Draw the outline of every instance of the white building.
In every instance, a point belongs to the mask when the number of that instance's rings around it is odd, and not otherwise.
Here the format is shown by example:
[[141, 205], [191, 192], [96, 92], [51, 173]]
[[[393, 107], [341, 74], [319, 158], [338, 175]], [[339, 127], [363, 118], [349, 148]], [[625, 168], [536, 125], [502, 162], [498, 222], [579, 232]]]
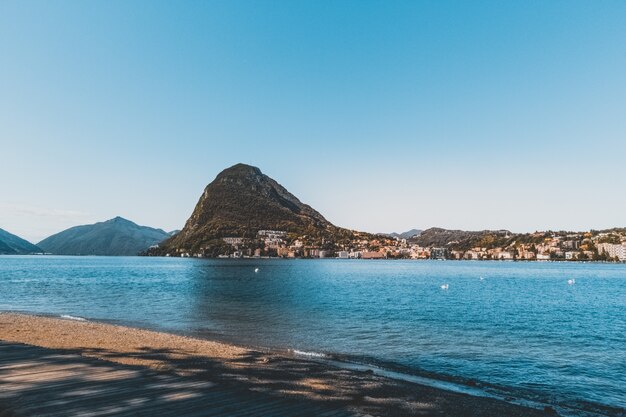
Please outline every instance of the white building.
[[257, 237], [264, 240], [265, 245], [268, 247], [273, 247], [275, 248], [279, 246], [284, 243], [283, 238], [287, 236], [287, 232], [283, 231], [269, 230], [261, 230], [257, 232]]
[[258, 237], [261, 237], [271, 239], [280, 239], [287, 236], [287, 232], [286, 231], [266, 230], [259, 230], [257, 234]]
[[598, 252], [601, 256], [605, 252], [610, 258], [617, 258], [621, 261], [626, 261], [626, 243], [618, 244], [605, 243], [601, 243], [597, 245]]
[[232, 245], [238, 245], [242, 244], [244, 239], [241, 237], [224, 237], [223, 240], [226, 243]]

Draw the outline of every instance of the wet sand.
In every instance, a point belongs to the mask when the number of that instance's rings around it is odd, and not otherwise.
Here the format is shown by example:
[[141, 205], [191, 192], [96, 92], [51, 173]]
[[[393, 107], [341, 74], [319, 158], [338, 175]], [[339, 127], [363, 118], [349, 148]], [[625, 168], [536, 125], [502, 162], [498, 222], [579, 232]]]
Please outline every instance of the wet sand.
[[[159, 373], [207, 381], [226, 387], [233, 387], [278, 398], [283, 397], [298, 398], [304, 405], [327, 404], [358, 415], [395, 416], [543, 416], [554, 414], [543, 411], [519, 406], [495, 399], [472, 396], [379, 376], [371, 373], [337, 368], [324, 363], [274, 352], [267, 352], [201, 339], [101, 323], [10, 313], [0, 313], [0, 341], [29, 345], [97, 359], [108, 363], [145, 368]], [[0, 415], [12, 409], [20, 416], [19, 407], [0, 401]], [[0, 387], [3, 381], [0, 372]]]

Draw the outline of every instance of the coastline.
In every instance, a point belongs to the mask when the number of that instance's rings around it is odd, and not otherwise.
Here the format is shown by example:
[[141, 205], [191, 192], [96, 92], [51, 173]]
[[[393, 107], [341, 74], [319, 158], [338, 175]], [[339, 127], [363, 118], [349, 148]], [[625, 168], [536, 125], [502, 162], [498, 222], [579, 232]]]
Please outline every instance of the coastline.
[[398, 262], [404, 261], [413, 262], [437, 262], [442, 261], [480, 263], [536, 263], [543, 264], [547, 263], [572, 264], [595, 264], [618, 265], [626, 265], [626, 261], [619, 261], [597, 260], [587, 259], [583, 260], [575, 259], [568, 260], [559, 258], [551, 259], [449, 259], [403, 258], [386, 257], [382, 258], [350, 258], [328, 257], [323, 258], [307, 257], [292, 257], [266, 256], [256, 257], [252, 256], [232, 257], [213, 257], [205, 256], [201, 257], [169, 256], [162, 256], [139, 254], [133, 255], [60, 255], [49, 253], [6, 254], [0, 253], [0, 257], [16, 258], [41, 257], [64, 258], [106, 258], [110, 257], [115, 258], [153, 258], [176, 259], [205, 260], [216, 260], [225, 261], [244, 260], [248, 261], [271, 260], [282, 260], [333, 261], [344, 262], [348, 261], [379, 262], [389, 261]]
[[491, 398], [474, 396], [383, 376], [368, 370], [349, 369], [287, 353], [263, 351], [220, 342], [97, 322], [13, 313], [0, 313], [0, 341], [34, 346], [61, 351], [116, 364], [146, 368], [155, 371], [191, 378], [207, 379], [213, 383], [238, 386], [276, 396], [295, 396], [306, 402], [332, 403], [358, 414], [380, 415], [515, 416], [548, 416], [552, 410], [534, 409]]

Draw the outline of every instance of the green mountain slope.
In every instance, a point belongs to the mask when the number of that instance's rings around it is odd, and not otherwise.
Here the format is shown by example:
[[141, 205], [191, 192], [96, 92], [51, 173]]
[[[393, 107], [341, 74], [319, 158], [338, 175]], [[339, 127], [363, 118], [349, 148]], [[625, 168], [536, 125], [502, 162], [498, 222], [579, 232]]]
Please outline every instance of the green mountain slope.
[[506, 246], [515, 240], [513, 235], [510, 231], [504, 230], [463, 231], [461, 230], [451, 230], [439, 228], [431, 228], [421, 232], [420, 234], [410, 239], [410, 241], [424, 247], [443, 247], [456, 250], [467, 250], [473, 247], [484, 247], [491, 248], [497, 246]]
[[210, 245], [222, 237], [237, 237], [254, 238], [259, 230], [278, 230], [301, 235], [334, 238], [347, 235], [350, 231], [334, 226], [315, 210], [302, 202], [277, 182], [261, 172], [259, 168], [243, 164], [237, 164], [223, 171], [206, 187], [191, 216], [186, 223], [183, 230], [162, 244], [159, 253], [168, 253], [183, 249], [192, 251], [204, 246]]
[[27, 241], [0, 228], [0, 254], [26, 254], [39, 253], [43, 252], [43, 250]]
[[169, 237], [169, 234], [160, 229], [156, 229], [144, 226], [140, 226], [130, 221], [119, 217], [110, 220], [89, 225], [77, 226], [58, 233], [43, 240], [37, 244], [47, 252], [60, 255], [91, 255], [114, 256], [134, 256]]

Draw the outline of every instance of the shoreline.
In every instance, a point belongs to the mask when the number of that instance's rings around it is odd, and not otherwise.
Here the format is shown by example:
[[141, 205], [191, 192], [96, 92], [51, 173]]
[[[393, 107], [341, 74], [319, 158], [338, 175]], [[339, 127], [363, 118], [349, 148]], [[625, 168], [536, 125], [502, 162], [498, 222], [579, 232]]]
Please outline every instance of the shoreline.
[[44, 254], [32, 253], [34, 254], [0, 254], [0, 257], [71, 257], [82, 258], [91, 257], [104, 258], [108, 257], [117, 258], [155, 258], [178, 259], [209, 260], [219, 260], [223, 261], [246, 260], [254, 261], [261, 260], [310, 260], [314, 261], [319, 260], [358, 261], [416, 261], [420, 262], [439, 261], [462, 262], [492, 262], [513, 263], [517, 262], [530, 263], [559, 263], [584, 264], [591, 263], [595, 264], [626, 265], [626, 261], [587, 260], [547, 259], [543, 259], [539, 260], [535, 259], [431, 259], [421, 258], [417, 259], [409, 258], [370, 258], [366, 259], [358, 258], [350, 258], [328, 257], [323, 258], [307, 257], [255, 257], [251, 256], [233, 257], [201, 257], [191, 256], [187, 257], [181, 256], [132, 255], [60, 255], [48, 253]]
[[[186, 377], [206, 377], [208, 369], [212, 382], [247, 386], [251, 389], [267, 390], [274, 395], [298, 395], [304, 400], [338, 402], [361, 413], [373, 415], [415, 415], [430, 410], [426, 415], [464, 416], [468, 415], [495, 416], [535, 416], [556, 415], [551, 408], [543, 409], [541, 404], [520, 404], [487, 395], [475, 395], [471, 388], [465, 392], [456, 392], [444, 388], [421, 384], [419, 379], [396, 378], [392, 372], [373, 371], [372, 368], [334, 361], [332, 357], [327, 359], [299, 355], [293, 352], [265, 350], [175, 334], [104, 323], [69, 317], [64, 318], [8, 312], [0, 312], [0, 341], [23, 344], [64, 351], [117, 364], [142, 367], [160, 372], [173, 373]], [[264, 382], [255, 381], [256, 374], [261, 374], [268, 380]]]

